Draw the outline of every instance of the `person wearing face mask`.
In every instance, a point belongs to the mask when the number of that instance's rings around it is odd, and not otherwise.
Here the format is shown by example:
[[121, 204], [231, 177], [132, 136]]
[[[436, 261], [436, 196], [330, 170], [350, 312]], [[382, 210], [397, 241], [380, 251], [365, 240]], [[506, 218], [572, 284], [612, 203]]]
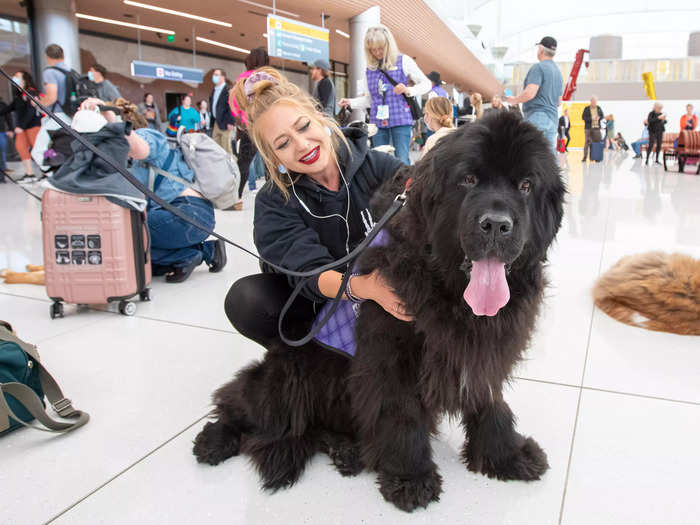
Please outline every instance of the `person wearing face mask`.
[[[22, 91], [16, 87], [13, 90], [13, 99], [11, 103], [0, 110], [0, 116], [8, 115], [10, 112], [14, 113], [16, 126], [6, 133], [9, 137], [14, 135], [15, 141], [15, 147], [19, 155], [24, 168], [25, 175], [19, 180], [23, 182], [31, 182], [35, 180], [30, 150], [33, 147], [41, 127], [41, 115]], [[14, 84], [22, 87], [34, 96], [38, 96], [38, 90], [30, 73], [26, 71], [18, 71], [13, 77]]]
[[209, 99], [209, 107], [211, 108], [212, 130], [212, 138], [218, 144], [229, 154], [233, 154], [232, 147], [232, 133], [234, 129], [235, 120], [228, 105], [230, 87], [224, 70], [218, 68], [213, 71], [212, 80], [214, 87]]
[[200, 120], [200, 115], [196, 108], [192, 108], [192, 99], [191, 95], [184, 95], [181, 100], [181, 104], [172, 110], [168, 116], [171, 127], [174, 127], [176, 131], [181, 126], [185, 126], [185, 132], [193, 132], [199, 130]]
[[[370, 198], [380, 185], [404, 165], [393, 156], [369, 149], [367, 133], [357, 128], [340, 129], [334, 120], [318, 111], [314, 99], [272, 67], [257, 69], [249, 78], [240, 80], [234, 88], [237, 103], [247, 114], [248, 128], [271, 178], [258, 193], [255, 201], [254, 242], [260, 255], [271, 262], [296, 271], [310, 270], [342, 258], [359, 244], [371, 230], [374, 220], [369, 210]], [[264, 273], [247, 276], [235, 282], [228, 292], [225, 302], [226, 315], [239, 333], [263, 345], [277, 337], [280, 312], [293, 289], [302, 279], [278, 273], [264, 265]], [[287, 315], [287, 334], [296, 333], [309, 328], [321, 304], [335, 297], [341, 287], [342, 275], [341, 271], [326, 271], [306, 284]], [[410, 320], [403, 303], [377, 272], [351, 277], [344, 296], [355, 301], [372, 300], [399, 319]]]
[[88, 71], [88, 79], [96, 84], [98, 97], [102, 100], [110, 101], [122, 98], [116, 86], [107, 79], [107, 71], [105, 67], [99, 64], [94, 64]]
[[[354, 109], [370, 108], [370, 122], [378, 126], [378, 132], [373, 138], [374, 146], [387, 145], [391, 143], [394, 147], [396, 156], [406, 165], [410, 165], [409, 150], [413, 120], [412, 114], [404, 96], [420, 97], [431, 90], [432, 83], [419, 68], [413, 59], [406, 55], [400, 54], [393, 36], [386, 26], [381, 25], [368, 28], [364, 42], [367, 65], [364, 95], [353, 99], [344, 98], [339, 101], [339, 106]], [[415, 86], [406, 87], [410, 80]], [[393, 86], [387, 75], [397, 84]]]
[[427, 100], [424, 110], [424, 120], [426, 125], [433, 133], [427, 140], [421, 154], [421, 158], [428, 153], [442, 137], [456, 130], [453, 120], [453, 107], [448, 98], [444, 97], [434, 97]]

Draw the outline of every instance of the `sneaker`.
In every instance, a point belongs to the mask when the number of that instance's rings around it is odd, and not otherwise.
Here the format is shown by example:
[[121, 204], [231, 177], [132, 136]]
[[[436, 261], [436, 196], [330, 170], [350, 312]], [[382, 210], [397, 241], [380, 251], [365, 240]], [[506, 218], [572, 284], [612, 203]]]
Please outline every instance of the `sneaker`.
[[21, 184], [28, 184], [36, 182], [38, 180], [36, 176], [34, 175], [29, 175], [25, 174], [22, 178], [20, 178], [17, 182]]
[[209, 265], [209, 272], [213, 273], [217, 273], [221, 271], [225, 266], [227, 262], [227, 257], [226, 252], [225, 243], [222, 239], [217, 239], [214, 244], [214, 251], [211, 263]]
[[582, 162], [587, 162], [587, 160], [588, 159], [584, 158], [583, 157]]
[[656, 165], [661, 165], [663, 164], [659, 161], [657, 160], [653, 163]]
[[642, 155], [636, 155], [631, 158], [635, 159], [639, 159], [642, 158]]

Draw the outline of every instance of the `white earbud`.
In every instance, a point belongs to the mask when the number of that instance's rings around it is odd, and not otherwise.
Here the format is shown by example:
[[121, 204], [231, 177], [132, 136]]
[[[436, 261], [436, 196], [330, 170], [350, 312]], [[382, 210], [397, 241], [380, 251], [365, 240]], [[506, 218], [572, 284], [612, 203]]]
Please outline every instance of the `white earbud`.
[[[293, 193], [303, 209], [313, 217], [321, 220], [336, 217], [341, 219], [345, 223], [346, 229], [346, 254], [349, 254], [349, 225], [350, 195], [350, 191], [349, 186], [339, 165], [336, 158], [335, 160], [339, 170], [340, 176], [344, 183], [346, 188], [348, 200], [345, 217], [344, 217], [339, 214], [333, 214], [325, 216], [321, 216], [314, 214], [300, 198], [296, 192], [294, 182], [290, 176], [290, 180]], [[330, 129], [328, 128], [330, 134]]]

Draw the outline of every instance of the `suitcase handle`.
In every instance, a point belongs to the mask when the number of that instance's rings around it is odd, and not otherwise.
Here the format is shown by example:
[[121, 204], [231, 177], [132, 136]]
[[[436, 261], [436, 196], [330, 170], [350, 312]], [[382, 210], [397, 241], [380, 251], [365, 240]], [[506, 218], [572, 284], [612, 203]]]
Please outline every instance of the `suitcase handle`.
[[143, 223], [142, 224], [145, 234], [146, 244], [145, 251], [144, 256], [145, 254], [145, 263], [149, 263], [149, 258], [151, 243], [151, 239], [147, 221], [146, 213], [142, 212]]

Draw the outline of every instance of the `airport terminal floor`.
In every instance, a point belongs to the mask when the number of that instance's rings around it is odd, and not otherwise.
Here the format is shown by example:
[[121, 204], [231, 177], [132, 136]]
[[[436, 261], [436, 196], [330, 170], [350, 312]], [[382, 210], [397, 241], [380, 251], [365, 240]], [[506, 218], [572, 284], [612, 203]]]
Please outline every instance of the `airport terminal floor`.
[[[228, 246], [228, 266], [214, 275], [202, 264], [184, 284], [169, 284], [154, 277], [152, 302], [139, 304], [134, 317], [122, 316], [112, 307], [81, 309], [67, 304], [64, 319], [49, 319], [49, 301], [42, 286], [0, 284], [0, 311], [10, 314], [18, 335], [38, 345], [43, 360], [79, 408], [93, 415], [89, 425], [61, 437], [33, 431], [16, 431], [0, 439], [0, 521], [3, 525], [128, 523], [191, 524], [215, 523], [280, 524], [436, 523], [605, 525], [698, 523], [697, 473], [700, 469], [697, 438], [700, 433], [700, 351], [696, 337], [648, 331], [621, 324], [594, 308], [590, 290], [597, 277], [625, 255], [657, 249], [700, 257], [700, 177], [646, 166], [628, 153], [608, 153], [603, 163], [582, 163], [580, 150], [560, 155], [568, 188], [564, 222], [549, 255], [549, 286], [535, 336], [505, 395], [518, 419], [517, 430], [537, 439], [548, 455], [550, 470], [538, 482], [502, 482], [469, 472], [458, 458], [464, 435], [457, 421], [443, 420], [433, 441], [434, 457], [444, 481], [440, 502], [407, 515], [381, 499], [373, 473], [341, 478], [323, 454], [316, 455], [296, 486], [271, 494], [260, 490], [258, 477], [245, 456], [234, 457], [215, 467], [198, 464], [192, 454], [192, 442], [207, 420], [212, 392], [246, 364], [263, 356], [263, 348], [236, 333], [224, 315], [223, 300], [232, 282], [258, 269], [255, 259]], [[40, 205], [14, 184], [0, 185], [0, 267], [21, 267], [42, 262]], [[217, 231], [252, 249], [252, 194], [246, 189], [243, 212], [216, 211]]]

